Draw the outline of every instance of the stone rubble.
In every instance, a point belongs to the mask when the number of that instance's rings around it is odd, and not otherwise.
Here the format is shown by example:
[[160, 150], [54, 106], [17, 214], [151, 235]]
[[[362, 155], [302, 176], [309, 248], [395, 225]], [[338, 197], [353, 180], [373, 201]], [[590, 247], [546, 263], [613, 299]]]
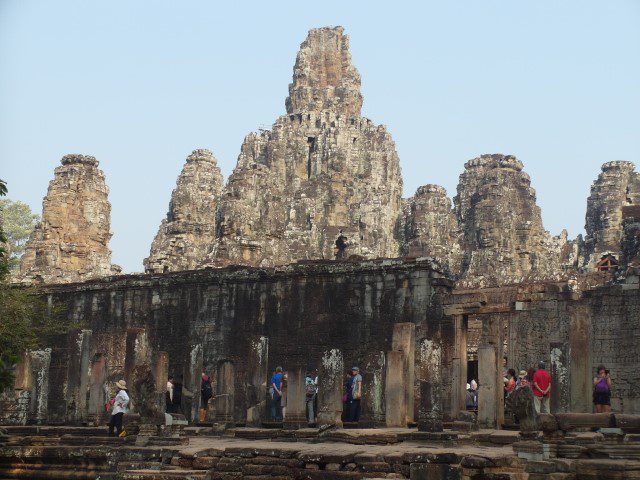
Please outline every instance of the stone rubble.
[[63, 156], [61, 161], [62, 165], [56, 168], [46, 196], [43, 201], [42, 220], [36, 227], [25, 248], [25, 253], [21, 259], [20, 270], [17, 280], [27, 282], [61, 283], [82, 281], [119, 273], [120, 267], [111, 264], [111, 252], [108, 247], [108, 242], [111, 237], [110, 226], [110, 216], [111, 206], [108, 200], [108, 188], [105, 183], [104, 173], [98, 168], [99, 162], [92, 156], [72, 154]]
[[145, 272], [157, 273], [194, 269], [205, 257], [215, 238], [217, 205], [223, 190], [223, 178], [214, 156], [208, 149], [195, 150], [188, 157], [172, 194], [167, 217], [163, 219], [152, 245], [149, 257], [144, 260]]

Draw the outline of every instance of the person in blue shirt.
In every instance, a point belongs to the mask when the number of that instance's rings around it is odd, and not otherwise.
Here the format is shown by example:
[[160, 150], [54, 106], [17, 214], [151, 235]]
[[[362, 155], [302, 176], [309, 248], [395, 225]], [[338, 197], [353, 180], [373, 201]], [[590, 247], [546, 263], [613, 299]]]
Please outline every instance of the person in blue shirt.
[[282, 367], [277, 367], [274, 374], [271, 378], [270, 387], [272, 391], [271, 408], [271, 416], [272, 420], [277, 421], [282, 421], [282, 408], [281, 403], [282, 391], [283, 371]]

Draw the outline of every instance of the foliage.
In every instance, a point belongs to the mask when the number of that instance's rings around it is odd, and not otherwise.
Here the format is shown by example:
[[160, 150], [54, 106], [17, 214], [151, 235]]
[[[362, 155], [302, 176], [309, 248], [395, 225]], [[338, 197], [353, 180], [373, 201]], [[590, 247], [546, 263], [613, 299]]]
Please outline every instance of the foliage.
[[13, 201], [5, 198], [0, 200], [0, 213], [2, 226], [6, 239], [8, 253], [9, 269], [14, 270], [19, 266], [19, 259], [23, 254], [25, 245], [39, 220], [39, 216], [33, 213], [28, 205], [20, 201]]
[[[48, 304], [43, 298], [39, 289], [35, 286], [29, 287], [10, 285], [9, 255], [3, 244], [7, 239], [0, 224], [0, 392], [13, 384], [13, 367], [19, 360], [24, 351], [42, 346], [42, 342], [54, 335], [63, 334], [78, 326], [62, 319], [60, 308]], [[0, 179], [0, 196], [5, 195], [7, 191], [5, 182]]]

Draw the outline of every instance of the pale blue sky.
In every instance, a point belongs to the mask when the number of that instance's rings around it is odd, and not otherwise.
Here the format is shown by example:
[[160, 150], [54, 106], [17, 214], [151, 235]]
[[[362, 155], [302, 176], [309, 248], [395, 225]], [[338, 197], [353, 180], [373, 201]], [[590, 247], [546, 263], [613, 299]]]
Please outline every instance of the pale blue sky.
[[195, 147], [212, 149], [226, 178], [233, 169], [244, 135], [270, 124], [282, 113], [297, 49], [311, 27], [343, 25], [350, 36], [353, 61], [361, 73], [365, 116], [386, 125], [395, 140], [403, 172], [406, 197], [422, 184], [441, 183], [453, 197], [464, 162], [483, 153], [509, 153], [521, 158], [537, 192], [546, 228], [555, 234], [566, 227], [572, 237], [582, 231], [589, 188], [603, 162], [624, 158], [640, 165], [640, 1], [453, 1], [427, 2], [320, 1], [228, 2], [200, 1], [62, 1], [0, 0], [0, 178], [7, 179], [11, 198], [26, 201], [37, 213], [54, 169], [66, 152], [96, 155], [107, 178], [112, 206], [113, 259], [128, 271], [140, 271], [186, 157]]

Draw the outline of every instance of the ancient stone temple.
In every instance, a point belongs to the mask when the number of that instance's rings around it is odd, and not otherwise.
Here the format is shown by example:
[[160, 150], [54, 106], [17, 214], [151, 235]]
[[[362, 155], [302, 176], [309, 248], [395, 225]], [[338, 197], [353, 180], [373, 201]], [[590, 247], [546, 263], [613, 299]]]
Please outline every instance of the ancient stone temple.
[[268, 266], [289, 263], [297, 260], [346, 258], [353, 255], [369, 258], [397, 256], [399, 245], [394, 236], [394, 228], [401, 209], [402, 181], [398, 158], [392, 138], [386, 129], [361, 116], [360, 76], [351, 62], [348, 39], [341, 27], [312, 29], [297, 55], [289, 97], [286, 101], [287, 114], [277, 119], [271, 130], [249, 134], [244, 140], [235, 170], [229, 179], [221, 200], [218, 237], [205, 264], [217, 266], [235, 264]]
[[[584, 262], [589, 269], [606, 268], [609, 264], [599, 263], [610, 261], [618, 263], [620, 259], [624, 234], [624, 225], [623, 210], [627, 207], [640, 206], [640, 174], [635, 171], [634, 163], [623, 161], [614, 161], [603, 164], [601, 173], [591, 187], [591, 193], [587, 201], [586, 226], [585, 224], [586, 235], [584, 243]], [[605, 258], [610, 255], [611, 259]]]
[[222, 193], [223, 178], [213, 154], [207, 149], [194, 150], [188, 157], [172, 194], [167, 215], [163, 220], [152, 244], [150, 256], [144, 260], [145, 271], [157, 273], [193, 269], [201, 263], [215, 239], [217, 205]]
[[111, 264], [111, 252], [107, 246], [111, 237], [110, 226], [110, 216], [111, 206], [108, 200], [108, 188], [105, 183], [104, 173], [98, 168], [98, 162], [93, 156], [75, 155], [65, 155], [61, 161], [61, 165], [55, 169], [54, 178], [49, 184], [48, 192], [43, 201], [42, 219], [25, 247], [25, 252], [21, 260], [19, 279], [27, 282], [34, 281], [50, 283], [75, 282], [104, 276], [120, 272], [119, 267]]
[[478, 286], [487, 286], [520, 281], [531, 275], [550, 279], [559, 265], [562, 239], [555, 239], [543, 228], [540, 209], [536, 203], [535, 191], [530, 185], [530, 178], [523, 170], [523, 164], [513, 156], [494, 154], [481, 156], [466, 163], [458, 187], [458, 193], [454, 200], [456, 214], [463, 230], [463, 240], [464, 258], [462, 268], [464, 282]]
[[403, 245], [401, 252], [403, 256], [416, 257], [426, 256], [435, 258], [448, 268], [451, 273], [456, 274], [460, 272], [462, 257], [462, 249], [460, 245], [461, 231], [450, 200], [445, 189], [441, 186], [429, 184], [419, 187], [414, 196], [405, 201], [404, 216], [401, 221], [401, 229]]

